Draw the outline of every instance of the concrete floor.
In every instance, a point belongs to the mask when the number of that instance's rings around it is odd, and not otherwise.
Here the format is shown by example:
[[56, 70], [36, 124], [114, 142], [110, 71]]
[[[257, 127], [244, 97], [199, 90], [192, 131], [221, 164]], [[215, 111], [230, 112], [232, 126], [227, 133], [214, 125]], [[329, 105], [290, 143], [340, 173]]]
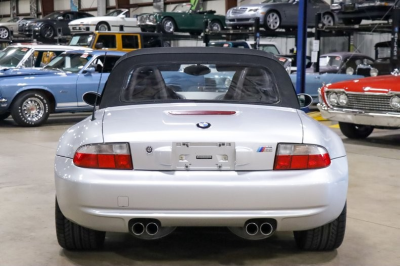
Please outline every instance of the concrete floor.
[[[0, 123], [0, 265], [142, 265], [375, 265], [400, 265], [400, 131], [391, 131], [377, 130], [368, 140], [358, 141], [344, 139], [350, 166], [350, 180], [348, 198], [348, 214], [346, 235], [343, 245], [335, 252], [302, 252], [296, 249], [292, 233], [278, 233], [270, 238], [262, 241], [244, 241], [222, 228], [180, 228], [168, 237], [157, 241], [142, 241], [125, 234], [107, 234], [104, 250], [96, 252], [68, 252], [60, 248], [56, 240], [54, 220], [54, 202], [55, 194], [53, 178], [53, 163], [58, 137], [71, 125], [82, 119], [86, 115], [62, 115], [52, 117], [46, 126], [35, 128], [17, 128], [10, 119]], [[339, 129], [333, 129], [339, 134]]]

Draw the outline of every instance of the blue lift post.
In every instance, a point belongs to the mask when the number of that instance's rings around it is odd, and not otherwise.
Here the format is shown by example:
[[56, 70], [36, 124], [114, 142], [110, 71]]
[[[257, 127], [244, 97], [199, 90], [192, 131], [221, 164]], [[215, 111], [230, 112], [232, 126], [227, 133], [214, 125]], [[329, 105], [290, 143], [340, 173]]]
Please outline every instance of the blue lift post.
[[305, 93], [305, 77], [306, 55], [306, 51], [307, 45], [306, 47], [307, 35], [307, 8], [308, 0], [299, 0], [298, 26], [297, 39], [296, 49], [297, 57], [297, 67], [296, 90], [297, 93]]

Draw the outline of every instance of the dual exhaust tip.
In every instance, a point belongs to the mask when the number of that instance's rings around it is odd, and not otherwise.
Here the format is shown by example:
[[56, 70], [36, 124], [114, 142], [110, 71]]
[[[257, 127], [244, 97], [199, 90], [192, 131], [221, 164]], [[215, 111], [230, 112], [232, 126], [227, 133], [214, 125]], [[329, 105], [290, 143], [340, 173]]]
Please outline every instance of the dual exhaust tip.
[[159, 227], [157, 223], [153, 222], [148, 222], [150, 223], [145, 224], [141, 222], [137, 222], [132, 225], [131, 230], [134, 235], [139, 236], [145, 233], [151, 236], [152, 236], [156, 235], [159, 231]]
[[267, 222], [259, 223], [254, 222], [250, 222], [245, 225], [245, 230], [248, 235], [253, 236], [259, 233], [260, 233], [265, 236], [270, 236], [274, 231], [274, 227], [271, 223]]

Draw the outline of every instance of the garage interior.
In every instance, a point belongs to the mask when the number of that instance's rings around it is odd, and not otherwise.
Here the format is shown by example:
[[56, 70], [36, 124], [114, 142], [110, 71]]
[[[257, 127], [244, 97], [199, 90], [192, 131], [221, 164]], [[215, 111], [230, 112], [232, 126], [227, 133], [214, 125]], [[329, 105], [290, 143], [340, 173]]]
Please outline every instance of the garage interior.
[[[249, 241], [241, 239], [224, 228], [215, 227], [205, 228], [181, 227], [168, 237], [155, 241], [146, 241], [121, 233], [107, 233], [104, 246], [100, 251], [76, 252], [64, 250], [58, 245], [55, 233], [54, 210], [55, 193], [54, 182], [54, 158], [60, 136], [71, 126], [88, 117], [91, 113], [52, 114], [45, 126], [30, 128], [17, 126], [10, 117], [0, 122], [0, 239], [0, 265], [272, 265], [400, 265], [400, 183], [398, 174], [400, 162], [400, 129], [377, 129], [366, 139], [357, 140], [346, 138], [339, 129], [338, 123], [324, 119], [316, 112], [310, 112], [309, 115], [338, 134], [344, 142], [349, 164], [349, 183], [347, 203], [347, 227], [343, 244], [337, 250], [329, 252], [304, 252], [296, 248], [292, 232], [278, 232], [265, 240]], [[24, 17], [28, 16], [41, 17], [54, 11], [76, 8], [99, 17], [116, 8], [129, 8], [131, 15], [153, 12], [153, 3], [146, 0], [107, 0], [92, 1], [48, 0], [1, 0], [0, 5], [0, 23], [16, 16]], [[374, 43], [391, 40], [391, 33], [357, 32], [351, 37], [332, 37], [321, 40], [321, 48], [323, 52], [350, 50], [374, 57]], [[230, 7], [260, 2], [253, 0], [236, 1], [228, 0], [204, 0], [204, 10], [216, 10], [218, 14], [225, 14]], [[285, 55], [296, 46], [294, 37], [263, 37], [261, 41], [274, 42]], [[202, 41], [185, 40], [174, 42], [174, 46], [205, 46]], [[164, 0], [165, 10], [170, 11], [176, 4], [189, 2], [185, 0]], [[313, 37], [307, 39], [307, 54], [311, 56]]]

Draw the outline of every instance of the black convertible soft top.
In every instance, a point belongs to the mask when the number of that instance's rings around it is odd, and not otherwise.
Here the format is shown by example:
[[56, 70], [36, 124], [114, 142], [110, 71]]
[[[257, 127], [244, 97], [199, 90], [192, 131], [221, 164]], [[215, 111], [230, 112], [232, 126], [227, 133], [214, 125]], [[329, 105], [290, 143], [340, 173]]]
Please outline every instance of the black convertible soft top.
[[270, 105], [300, 109], [295, 90], [287, 72], [274, 55], [260, 50], [211, 47], [163, 47], [161, 48], [153, 48], [141, 49], [128, 53], [121, 57], [114, 67], [109, 77], [103, 92], [100, 108], [104, 108], [116, 106], [129, 105], [133, 103], [128, 103], [121, 100], [121, 92], [126, 86], [128, 80], [133, 70], [141, 66], [156, 65], [199, 63], [208, 64], [241, 65], [246, 65], [254, 67], [266, 68], [271, 72], [276, 82], [280, 99], [278, 102]]

